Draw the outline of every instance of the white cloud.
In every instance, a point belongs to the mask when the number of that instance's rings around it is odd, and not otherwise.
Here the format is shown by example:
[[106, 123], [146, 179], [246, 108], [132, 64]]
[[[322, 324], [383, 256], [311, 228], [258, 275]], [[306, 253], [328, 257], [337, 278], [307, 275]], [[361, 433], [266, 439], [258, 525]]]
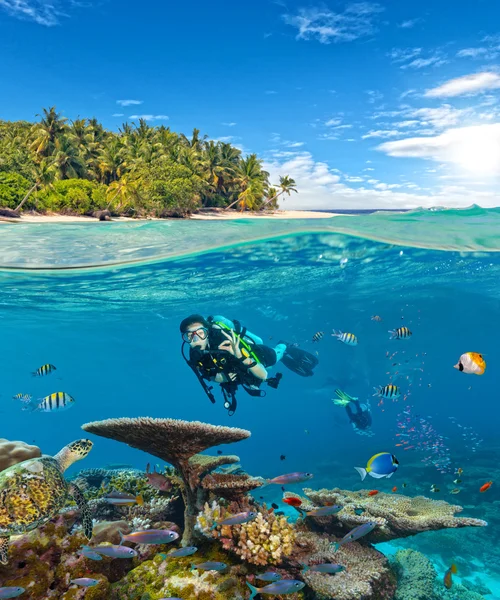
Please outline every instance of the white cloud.
[[333, 127], [337, 126], [341, 124], [342, 120], [341, 118], [332, 118], [325, 122], [325, 126], [329, 127]]
[[[461, 207], [470, 206], [473, 201], [485, 206], [493, 206], [498, 203], [496, 195], [488, 192], [474, 192], [471, 196], [471, 190], [463, 186], [458, 186], [439, 188], [431, 195], [421, 193], [394, 191], [396, 184], [386, 184], [375, 179], [377, 188], [368, 188], [364, 186], [354, 188], [342, 183], [339, 174], [326, 163], [316, 161], [309, 152], [298, 152], [286, 157], [274, 155], [264, 164], [264, 168], [269, 171], [272, 180], [277, 180], [280, 175], [287, 174], [296, 181], [298, 193], [288, 197], [282, 202], [282, 206], [288, 209], [318, 209], [329, 210], [345, 208], [355, 209], [370, 208], [410, 208], [440, 206], [452, 206]], [[421, 189], [417, 184], [409, 183], [405, 187], [417, 191]]]
[[0, 0], [0, 8], [6, 11], [9, 15], [20, 19], [33, 21], [41, 25], [48, 26], [56, 26], [59, 22], [59, 18], [69, 16], [60, 10], [60, 6], [64, 4], [58, 0], [54, 0], [51, 2], [44, 0]]
[[219, 141], [223, 143], [229, 143], [235, 140], [236, 139], [240, 139], [239, 137], [231, 136], [220, 136], [222, 137], [213, 138], [214, 141]]
[[474, 174], [495, 175], [500, 175], [500, 123], [448, 129], [440, 135], [429, 137], [416, 137], [383, 143], [376, 148], [392, 157], [404, 157], [428, 159], [451, 164], [458, 166], [462, 170], [469, 171]]
[[447, 63], [448, 61], [439, 54], [438, 54], [425, 58], [417, 58], [413, 60], [409, 63], [401, 66], [402, 69], [411, 68], [417, 69], [426, 67], [431, 66], [437, 67]]
[[138, 105], [143, 104], [143, 100], [138, 100], [129, 99], [125, 100], [117, 100], [116, 103], [124, 107], [126, 107], [134, 105]]
[[277, 92], [273, 90], [267, 90], [266, 89], [265, 94], [269, 95], [273, 95], [278, 93]]
[[454, 97], [462, 95], [473, 95], [481, 93], [485, 91], [500, 88], [500, 75], [493, 72], [481, 72], [474, 74], [468, 75], [449, 80], [440, 86], [430, 89], [425, 92], [425, 97]]
[[235, 122], [223, 122], [222, 124], [223, 126], [232, 127], [236, 126], [238, 124]]
[[366, 134], [362, 136], [362, 139], [377, 138], [381, 138], [394, 137], [398, 136], [403, 135], [402, 133], [397, 130], [373, 130], [375, 131], [371, 131]]
[[114, 117], [123, 117], [126, 116], [122, 113], [115, 113], [111, 116]]
[[383, 95], [380, 91], [376, 90], [366, 90], [365, 92], [368, 96], [368, 103], [373, 104], [383, 99]]
[[286, 14], [282, 17], [286, 23], [298, 29], [297, 39], [316, 39], [325, 44], [333, 42], [345, 42], [354, 40], [373, 33], [375, 29], [374, 22], [376, 15], [384, 10], [379, 4], [364, 2], [358, 2], [347, 6], [344, 11], [339, 13], [326, 8], [301, 8], [296, 15]]
[[402, 22], [397, 26], [404, 29], [408, 29], [412, 28], [417, 24], [423, 20], [420, 18], [414, 18], [416, 19], [407, 20]]
[[476, 48], [466, 48], [459, 51], [456, 56], [460, 58], [484, 58], [488, 54], [489, 50], [483, 47], [478, 47]]
[[290, 142], [286, 143], [287, 147], [291, 148], [295, 148], [302, 147], [304, 144], [304, 142]]
[[390, 57], [393, 63], [401, 63], [406, 62], [413, 59], [421, 53], [422, 49], [420, 48], [404, 48], [400, 49], [394, 47], [386, 56]]
[[401, 69], [405, 69], [409, 68], [414, 69], [418, 69], [431, 66], [435, 67], [440, 66], [448, 62], [442, 51], [438, 49], [427, 57], [422, 56], [422, 48], [394, 48], [386, 55], [391, 59], [394, 64], [399, 64]]
[[144, 114], [142, 115], [133, 115], [129, 118], [132, 119], [136, 119], [134, 120], [142, 119], [148, 121], [163, 120], [167, 120], [170, 118], [166, 115], [160, 115]]

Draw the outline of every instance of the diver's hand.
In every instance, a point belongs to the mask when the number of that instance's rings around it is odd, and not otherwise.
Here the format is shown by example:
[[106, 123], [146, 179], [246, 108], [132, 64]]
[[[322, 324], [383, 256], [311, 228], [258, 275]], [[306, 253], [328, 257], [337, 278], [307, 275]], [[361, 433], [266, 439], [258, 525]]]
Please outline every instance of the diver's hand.
[[219, 345], [219, 350], [224, 350], [232, 354], [237, 358], [242, 358], [242, 353], [240, 347], [240, 336], [236, 334], [232, 329], [229, 334], [223, 330], [222, 333], [228, 340], [223, 342]]

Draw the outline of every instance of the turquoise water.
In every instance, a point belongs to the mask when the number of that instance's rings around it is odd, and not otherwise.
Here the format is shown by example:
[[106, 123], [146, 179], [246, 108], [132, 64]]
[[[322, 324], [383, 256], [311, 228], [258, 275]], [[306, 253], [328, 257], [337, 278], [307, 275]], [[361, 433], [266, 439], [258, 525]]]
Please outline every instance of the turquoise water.
[[[463, 211], [421, 211], [302, 221], [193, 222], [189, 221], [70, 224], [0, 224], [0, 305], [2, 385], [0, 391], [1, 437], [35, 443], [50, 455], [81, 434], [82, 423], [111, 417], [134, 416], [172, 417], [251, 429], [252, 438], [237, 445], [242, 467], [251, 474], [269, 477], [292, 471], [313, 471], [312, 487], [365, 489], [353, 467], [363, 466], [374, 453], [387, 450], [396, 453], [401, 465], [392, 480], [370, 480], [367, 485], [386, 492], [407, 482], [404, 493], [413, 496], [421, 494], [465, 506], [462, 514], [487, 520], [489, 528], [427, 533], [392, 544], [423, 550], [443, 572], [452, 559], [459, 561], [459, 575], [473, 580], [477, 576], [495, 592], [486, 598], [500, 598], [500, 553], [498, 542], [500, 470], [498, 464], [500, 297], [500, 211], [473, 208]], [[266, 387], [265, 398], [252, 398], [240, 390], [236, 414], [229, 418], [216, 391], [217, 404], [211, 405], [180, 353], [179, 321], [192, 312], [237, 318], [271, 346], [283, 339], [319, 355], [314, 377], [303, 379], [279, 364], [283, 378], [277, 391]], [[431, 425], [442, 446], [438, 453], [425, 449], [396, 447], [402, 413], [408, 407]], [[116, 442], [97, 438], [84, 467], [124, 462], [142, 470], [151, 457]], [[358, 436], [350, 426], [344, 409], [331, 402], [337, 387], [362, 400], [371, 399], [374, 436]], [[61, 388], [77, 399], [73, 409], [57, 414], [26, 413], [12, 396], [20, 392], [42, 397]], [[452, 368], [461, 354], [470, 351], [483, 353], [488, 365], [484, 376], [465, 375]], [[397, 382], [406, 398], [379, 406], [372, 388]], [[334, 329], [355, 333], [360, 344], [348, 347], [328, 334]], [[46, 362], [56, 365], [58, 370], [47, 378], [32, 378], [29, 373]], [[409, 340], [389, 340], [388, 330], [405, 325], [414, 333]], [[460, 495], [450, 495], [457, 467], [464, 468]], [[268, 487], [261, 492], [267, 501], [280, 501], [281, 490]], [[487, 493], [479, 494], [479, 487], [489, 479], [495, 482]], [[325, 331], [325, 337], [314, 345], [311, 340], [316, 331]], [[431, 495], [432, 483], [441, 491]]]

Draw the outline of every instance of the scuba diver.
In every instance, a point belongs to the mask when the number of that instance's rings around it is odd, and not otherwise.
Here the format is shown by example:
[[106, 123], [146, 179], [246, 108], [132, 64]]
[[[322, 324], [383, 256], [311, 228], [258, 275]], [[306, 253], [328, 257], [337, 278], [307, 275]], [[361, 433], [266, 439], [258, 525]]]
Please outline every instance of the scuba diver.
[[[352, 397], [338, 388], [335, 392], [337, 399], [332, 400], [336, 405], [345, 406], [349, 420], [355, 432], [360, 435], [374, 436], [374, 432], [371, 430], [372, 420], [371, 409], [369, 401], [368, 399], [365, 404], [360, 404], [358, 398]], [[354, 405], [355, 410], [352, 409]]]
[[[249, 331], [236, 320], [232, 321], [220, 315], [206, 318], [197, 314], [193, 314], [183, 320], [180, 325], [183, 342], [181, 351], [184, 358], [197, 377], [211, 402], [215, 404], [215, 398], [212, 392], [213, 386], [207, 385], [206, 381], [213, 381], [220, 384], [224, 399], [224, 405], [230, 416], [234, 414], [237, 405], [236, 392], [240, 385], [250, 396], [263, 397], [267, 393], [259, 388], [265, 382], [272, 388], [277, 389], [283, 374], [278, 373], [273, 377], [269, 377], [268, 369], [280, 362], [295, 373], [304, 377], [312, 376], [314, 367], [318, 364], [318, 359], [308, 352], [281, 341], [275, 348], [264, 345], [261, 338]], [[185, 354], [185, 345], [189, 345], [189, 356]]]

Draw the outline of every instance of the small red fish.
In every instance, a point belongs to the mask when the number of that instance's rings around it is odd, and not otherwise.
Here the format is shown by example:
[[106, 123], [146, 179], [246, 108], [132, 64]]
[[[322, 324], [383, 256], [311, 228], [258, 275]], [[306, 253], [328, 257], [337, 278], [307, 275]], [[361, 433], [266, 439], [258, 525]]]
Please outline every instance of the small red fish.
[[368, 497], [369, 495], [371, 497], [376, 495], [380, 492], [377, 490], [372, 490], [368, 492]]
[[294, 507], [298, 507], [301, 506], [302, 502], [299, 498], [291, 497], [285, 497], [287, 498], [283, 498], [283, 502], [289, 505]]
[[479, 491], [482, 493], [486, 492], [491, 486], [493, 482], [491, 481], [488, 482], [484, 484], [484, 485], [480, 487]]
[[397, 486], [395, 486], [392, 488], [392, 491], [393, 493], [397, 492], [397, 488], [398, 490]]
[[452, 580], [452, 574], [456, 574], [457, 572], [457, 568], [455, 564], [452, 564], [450, 568], [446, 571], [444, 578], [444, 584], [447, 589], [451, 588], [453, 583]]

